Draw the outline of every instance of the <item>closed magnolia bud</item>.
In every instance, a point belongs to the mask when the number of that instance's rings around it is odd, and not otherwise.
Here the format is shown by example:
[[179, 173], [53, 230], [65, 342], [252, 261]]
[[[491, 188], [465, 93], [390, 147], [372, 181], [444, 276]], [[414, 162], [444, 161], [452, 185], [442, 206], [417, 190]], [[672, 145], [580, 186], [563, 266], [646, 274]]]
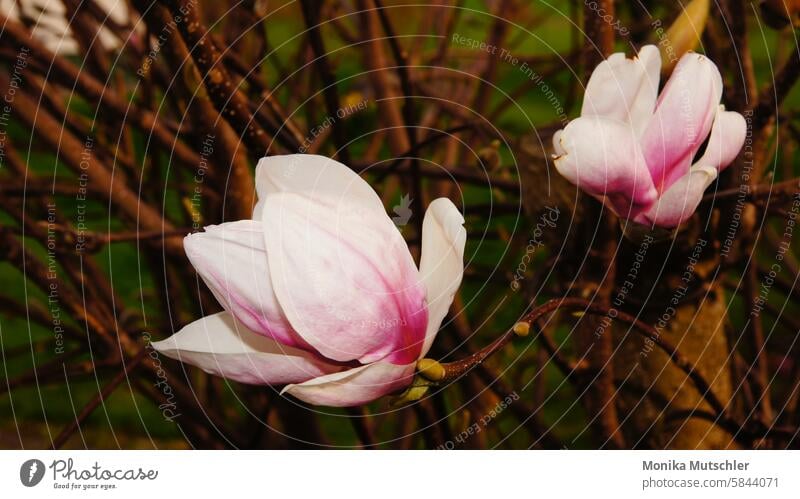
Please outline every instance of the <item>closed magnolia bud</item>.
[[[555, 166], [559, 173], [582, 190], [598, 199], [619, 217], [652, 227], [676, 228], [692, 216], [707, 189], [721, 171], [735, 159], [745, 140], [746, 122], [739, 113], [726, 111], [720, 104], [722, 93], [722, 78], [716, 65], [705, 56], [691, 52], [683, 55], [658, 97], [660, 53], [653, 45], [642, 47], [636, 58], [628, 59], [621, 53], [613, 54], [595, 69], [586, 88], [581, 116], [554, 134]], [[705, 153], [695, 161], [695, 156], [706, 141]]]
[[699, 45], [708, 17], [710, 5], [710, 0], [692, 0], [682, 11], [667, 31], [660, 45], [663, 63], [661, 72], [668, 73], [673, 70], [678, 60], [686, 53], [693, 50]]

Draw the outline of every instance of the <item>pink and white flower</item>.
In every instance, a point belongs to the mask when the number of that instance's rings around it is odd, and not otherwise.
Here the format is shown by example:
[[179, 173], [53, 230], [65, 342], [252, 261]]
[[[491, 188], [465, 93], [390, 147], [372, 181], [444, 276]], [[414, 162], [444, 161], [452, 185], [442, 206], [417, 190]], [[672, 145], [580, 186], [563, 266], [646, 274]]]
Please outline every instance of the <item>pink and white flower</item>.
[[463, 255], [466, 235], [463, 216], [448, 198], [432, 201], [424, 217], [420, 265], [418, 270], [406, 244], [374, 190], [348, 167], [326, 157], [299, 154], [261, 158], [255, 175], [259, 200], [250, 219], [206, 227], [204, 232], [188, 235], [183, 242], [190, 261], [226, 311], [196, 320], [169, 338], [152, 345], [166, 356], [197, 366], [209, 373], [248, 384], [285, 385], [282, 391], [312, 404], [335, 406], [360, 405], [409, 385], [417, 361], [428, 352], [463, 277]]
[[[745, 140], [746, 122], [739, 113], [726, 111], [721, 104], [722, 80], [717, 66], [705, 56], [690, 52], [681, 58], [662, 92], [658, 95], [661, 58], [657, 47], [650, 45], [642, 48], [636, 58], [629, 59], [622, 53], [615, 53], [596, 67], [588, 83], [580, 116], [554, 135], [555, 167], [564, 177], [584, 191], [600, 200], [618, 216], [643, 224], [671, 228], [678, 226], [691, 216], [701, 201], [704, 192], [722, 170], [734, 160]], [[695, 162], [695, 156], [708, 137], [704, 154]]]

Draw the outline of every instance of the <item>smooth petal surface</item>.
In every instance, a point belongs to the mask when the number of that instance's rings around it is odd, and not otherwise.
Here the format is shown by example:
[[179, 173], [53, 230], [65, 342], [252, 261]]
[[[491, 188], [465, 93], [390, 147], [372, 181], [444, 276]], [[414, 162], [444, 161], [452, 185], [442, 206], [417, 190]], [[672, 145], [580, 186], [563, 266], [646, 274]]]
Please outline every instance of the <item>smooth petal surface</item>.
[[282, 392], [290, 394], [310, 404], [340, 407], [361, 405], [398, 390], [406, 386], [412, 381], [415, 364], [399, 365], [383, 362], [377, 362], [337, 373], [319, 377], [300, 384], [287, 385]]
[[722, 95], [722, 82], [720, 73], [715, 64], [703, 55], [688, 52], [680, 60], [661, 94], [654, 114], [642, 136], [642, 150], [656, 188], [662, 193], [669, 189], [677, 180], [687, 174], [697, 151], [709, 134]]
[[283, 192], [299, 194], [322, 204], [338, 206], [344, 203], [351, 205], [352, 209], [362, 211], [364, 216], [386, 216], [385, 209], [379, 196], [367, 182], [345, 165], [325, 156], [302, 154], [293, 154], [263, 157], [259, 160], [256, 170], [256, 187], [258, 199], [253, 216], [254, 220], [261, 220], [266, 200], [269, 195]]
[[570, 122], [559, 136], [560, 149], [567, 152], [555, 158], [554, 162], [558, 172], [581, 189], [607, 203], [614, 212], [625, 218], [631, 218], [650, 206], [658, 197], [635, 137], [630, 127], [626, 124], [599, 117], [581, 117]]
[[404, 239], [384, 211], [376, 217], [354, 209], [352, 203], [323, 204], [312, 201], [303, 195], [282, 192], [268, 195], [264, 205], [263, 221], [271, 278], [278, 301], [294, 329], [310, 344], [325, 357], [339, 361], [357, 360], [364, 364], [384, 359], [395, 364], [405, 364], [416, 361], [423, 343], [427, 322], [426, 293]]
[[689, 173], [675, 183], [663, 194], [655, 205], [646, 212], [639, 216], [635, 221], [647, 225], [654, 225], [667, 228], [676, 227], [692, 216], [703, 197], [704, 192], [717, 176], [717, 170], [713, 168], [704, 166], [694, 166]]
[[737, 112], [725, 111], [723, 106], [720, 106], [714, 122], [706, 149], [703, 155], [695, 164], [706, 166], [722, 171], [736, 158], [744, 143], [747, 132], [747, 125], [743, 116]]
[[272, 338], [289, 346], [308, 347], [307, 343], [294, 331], [283, 313], [272, 288], [264, 239], [262, 223], [250, 220], [245, 220], [206, 227], [205, 231], [189, 235], [184, 240], [184, 248], [190, 261], [221, 305], [252, 331]]
[[305, 351], [287, 347], [247, 329], [228, 312], [222, 312], [198, 320], [191, 323], [169, 338], [152, 344], [153, 348], [169, 357], [198, 367], [208, 373], [244, 383], [276, 385], [301, 382], [345, 369], [341, 366], [331, 363]]
[[654, 110], [658, 91], [661, 61], [660, 53], [655, 46], [649, 45], [642, 48], [636, 57], [629, 59], [622, 53], [616, 53], [601, 63], [593, 72], [587, 85], [581, 112], [581, 117], [598, 116], [629, 124], [637, 137], [641, 135]]
[[554, 156], [556, 157], [561, 156], [566, 154], [567, 152], [562, 146], [561, 141], [561, 137], [563, 133], [563, 128], [554, 132], [552, 139], [554, 151]]
[[423, 222], [420, 267], [420, 276], [427, 290], [428, 323], [420, 358], [427, 354], [450, 307], [463, 278], [464, 264], [464, 251], [466, 239], [466, 231], [463, 226], [464, 217], [454, 204], [447, 198], [438, 198], [429, 205]]

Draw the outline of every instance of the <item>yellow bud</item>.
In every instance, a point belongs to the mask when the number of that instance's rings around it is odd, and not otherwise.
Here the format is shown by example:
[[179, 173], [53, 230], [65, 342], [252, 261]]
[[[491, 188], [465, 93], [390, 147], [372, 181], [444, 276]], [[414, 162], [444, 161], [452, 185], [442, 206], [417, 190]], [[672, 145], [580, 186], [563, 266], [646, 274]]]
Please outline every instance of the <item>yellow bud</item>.
[[489, 146], [478, 149], [478, 156], [485, 169], [489, 171], [494, 171], [500, 166], [501, 160], [499, 152], [499, 141], [493, 141]]
[[443, 379], [446, 373], [444, 367], [437, 361], [427, 358], [423, 358], [417, 362], [417, 371], [425, 378], [432, 381], [439, 381]]
[[529, 334], [530, 326], [529, 322], [519, 322], [514, 325], [512, 329], [515, 334], [520, 337], [524, 337]]
[[353, 107], [357, 106], [365, 100], [365, 96], [361, 92], [357, 91], [352, 91], [346, 94], [345, 94], [342, 100], [342, 107]]
[[428, 386], [412, 386], [400, 396], [392, 399], [390, 402], [390, 407], [399, 407], [421, 399], [428, 392], [429, 388]]
[[710, 0], [692, 0], [678, 16], [659, 42], [662, 58], [662, 71], [666, 73], [671, 71], [682, 55], [694, 49], [699, 45], [709, 14]]
[[427, 394], [430, 388], [434, 383], [422, 377], [419, 374], [414, 376], [412, 382], [408, 387], [408, 388], [398, 395], [391, 397], [390, 402], [390, 407], [399, 407], [419, 400]]

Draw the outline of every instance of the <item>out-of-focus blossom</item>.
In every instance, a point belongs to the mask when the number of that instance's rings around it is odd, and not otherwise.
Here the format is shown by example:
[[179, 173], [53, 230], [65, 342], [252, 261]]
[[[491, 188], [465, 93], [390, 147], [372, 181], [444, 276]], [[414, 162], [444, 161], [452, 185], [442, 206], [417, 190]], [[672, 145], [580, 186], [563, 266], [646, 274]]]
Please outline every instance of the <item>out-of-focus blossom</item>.
[[284, 385], [283, 391], [312, 404], [335, 406], [359, 405], [409, 385], [417, 361], [427, 353], [451, 304], [463, 276], [463, 255], [466, 236], [462, 215], [448, 198], [432, 201], [424, 217], [419, 270], [402, 237], [374, 190], [349, 168], [324, 156], [298, 155], [263, 157], [255, 174], [259, 200], [250, 219], [206, 227], [204, 232], [188, 235], [183, 243], [189, 260], [226, 311], [193, 322], [168, 339], [152, 345], [165, 355], [197, 366], [207, 372], [249, 384]]
[[[563, 176], [586, 192], [600, 200], [618, 216], [643, 224], [671, 228], [678, 226], [692, 215], [700, 202], [705, 190], [735, 158], [744, 143], [747, 124], [739, 113], [727, 111], [721, 106], [722, 80], [716, 65], [702, 54], [688, 53], [681, 58], [662, 92], [658, 95], [661, 58], [658, 49], [653, 45], [643, 47], [636, 58], [628, 59], [621, 53], [615, 53], [595, 69], [588, 83], [580, 116], [554, 135], [555, 166]], [[704, 155], [695, 161], [695, 157], [706, 142]]]
[[[33, 36], [54, 53], [61, 55], [77, 55], [80, 49], [78, 42], [74, 39], [68, 13], [63, 0], [0, 0], [0, 13], [12, 20], [30, 25]], [[131, 13], [126, 0], [94, 0], [94, 2], [107, 17], [101, 21], [97, 40], [93, 41], [105, 50], [113, 50], [120, 47], [120, 38], [109, 25], [111, 21], [118, 26], [130, 26]]]

